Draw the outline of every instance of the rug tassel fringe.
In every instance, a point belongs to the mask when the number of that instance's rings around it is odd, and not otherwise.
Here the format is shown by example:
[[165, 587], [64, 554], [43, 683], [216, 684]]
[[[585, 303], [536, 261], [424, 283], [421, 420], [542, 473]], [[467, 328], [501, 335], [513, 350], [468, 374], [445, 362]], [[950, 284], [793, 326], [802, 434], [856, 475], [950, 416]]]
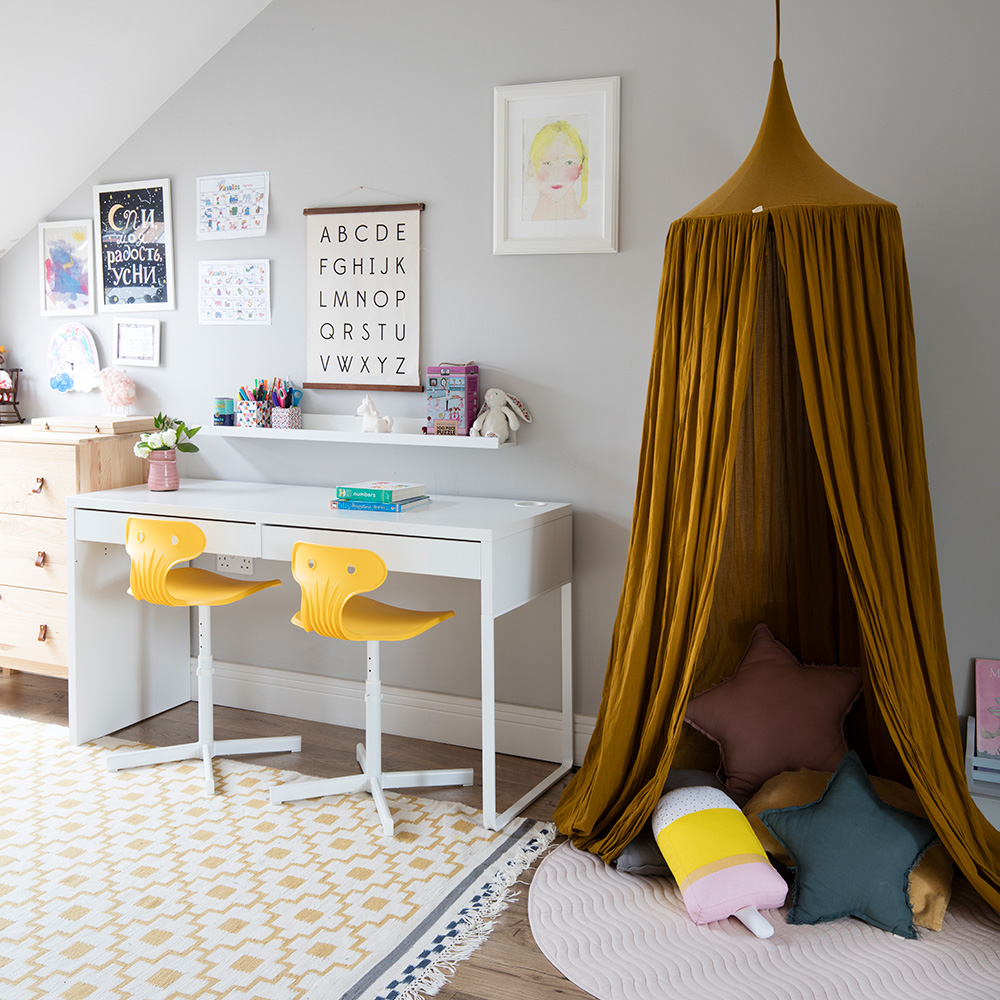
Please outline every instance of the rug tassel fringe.
[[496, 926], [500, 916], [520, 894], [515, 887], [520, 883], [520, 875], [534, 862], [549, 844], [545, 843], [540, 850], [526, 852], [523, 858], [508, 863], [508, 870], [498, 872], [485, 894], [490, 898], [466, 916], [466, 926], [461, 936], [455, 939], [438, 955], [433, 963], [424, 969], [395, 996], [400, 1000], [423, 1000], [436, 994], [449, 983], [459, 963], [475, 954]]

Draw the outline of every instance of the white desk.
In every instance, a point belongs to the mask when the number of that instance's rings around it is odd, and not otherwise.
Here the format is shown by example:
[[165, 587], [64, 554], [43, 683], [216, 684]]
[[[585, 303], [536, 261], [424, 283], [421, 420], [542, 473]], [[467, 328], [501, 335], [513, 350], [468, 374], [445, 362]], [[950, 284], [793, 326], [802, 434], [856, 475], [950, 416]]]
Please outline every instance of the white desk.
[[[332, 488], [185, 479], [177, 492], [151, 492], [143, 485], [83, 494], [68, 498], [70, 655], [69, 672], [70, 741], [75, 744], [101, 737], [190, 700], [190, 636], [174, 610], [137, 602], [126, 594], [130, 564], [124, 549], [126, 519], [131, 515], [192, 520], [206, 533], [206, 552], [290, 562], [292, 546], [298, 540], [371, 549], [383, 557], [389, 570], [480, 581], [481, 599], [483, 806], [485, 826], [497, 830], [569, 770], [572, 763], [571, 632], [572, 505], [436, 495], [432, 504], [401, 514], [329, 510]], [[496, 803], [495, 664], [495, 619], [553, 590], [560, 590], [561, 662], [561, 761], [554, 771], [499, 816]]]

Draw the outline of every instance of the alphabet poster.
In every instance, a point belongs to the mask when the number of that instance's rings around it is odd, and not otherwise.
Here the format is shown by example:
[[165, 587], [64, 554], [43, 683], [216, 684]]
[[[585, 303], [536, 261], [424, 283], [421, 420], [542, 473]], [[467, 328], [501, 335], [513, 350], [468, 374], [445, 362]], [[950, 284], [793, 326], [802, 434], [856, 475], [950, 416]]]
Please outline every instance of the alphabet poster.
[[100, 252], [96, 255], [98, 299], [101, 312], [174, 309], [171, 215], [169, 179], [148, 181], [103, 185], [94, 187], [95, 221]]
[[419, 360], [420, 220], [421, 204], [305, 209], [307, 244], [307, 350], [305, 387], [421, 390], [421, 372]]

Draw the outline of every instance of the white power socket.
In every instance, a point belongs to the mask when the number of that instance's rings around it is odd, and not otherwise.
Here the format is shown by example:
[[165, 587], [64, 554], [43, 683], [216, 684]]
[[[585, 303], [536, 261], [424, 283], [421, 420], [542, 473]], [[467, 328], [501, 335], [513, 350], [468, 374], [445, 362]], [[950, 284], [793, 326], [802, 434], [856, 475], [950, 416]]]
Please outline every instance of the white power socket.
[[230, 555], [217, 554], [217, 571], [224, 573], [228, 573], [237, 575], [253, 576], [253, 558]]

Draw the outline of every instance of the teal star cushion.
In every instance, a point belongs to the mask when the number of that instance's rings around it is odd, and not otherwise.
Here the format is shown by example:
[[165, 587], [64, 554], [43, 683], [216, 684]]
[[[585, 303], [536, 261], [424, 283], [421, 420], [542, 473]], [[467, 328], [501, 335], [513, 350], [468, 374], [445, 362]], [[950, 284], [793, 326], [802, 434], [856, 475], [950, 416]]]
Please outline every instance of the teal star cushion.
[[787, 918], [790, 924], [814, 924], [850, 915], [903, 937], [916, 938], [908, 892], [908, 874], [937, 835], [929, 821], [884, 803], [877, 795], [856, 752], [846, 754], [819, 800], [805, 805], [761, 811], [760, 820], [785, 847], [796, 863], [792, 905]]

